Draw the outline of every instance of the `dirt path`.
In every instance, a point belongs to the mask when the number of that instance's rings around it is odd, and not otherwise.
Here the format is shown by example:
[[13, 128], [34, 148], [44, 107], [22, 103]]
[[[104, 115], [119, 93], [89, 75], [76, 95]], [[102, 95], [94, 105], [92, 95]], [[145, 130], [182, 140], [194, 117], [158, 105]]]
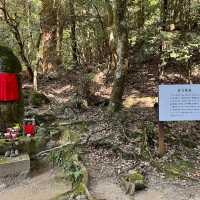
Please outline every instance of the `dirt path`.
[[144, 191], [135, 193], [135, 196], [129, 196], [124, 193], [121, 189], [119, 185], [114, 179], [109, 178], [107, 179], [99, 179], [98, 181], [92, 182], [91, 192], [97, 199], [110, 200], [200, 200], [200, 184], [194, 184], [190, 185], [178, 183], [173, 183], [165, 182], [163, 179], [163, 182], [155, 183], [150, 183], [150, 185], [148, 189]]
[[103, 179], [96, 182], [93, 182], [92, 185], [91, 189], [91, 193], [94, 197], [98, 199], [113, 200], [130, 200], [130, 197], [124, 193], [120, 187], [116, 182], [116, 181], [110, 178], [106, 179]]
[[0, 192], [0, 199], [3, 200], [50, 200], [70, 190], [70, 185], [66, 185], [68, 184], [60, 181], [56, 181], [56, 175], [55, 171], [51, 170], [48, 171], [32, 178], [28, 178], [18, 185], [13, 186], [8, 188], [5, 190]]
[[153, 181], [149, 183], [149, 188], [145, 191], [140, 192], [136, 193], [135, 198], [135, 200], [153, 200], [151, 199], [158, 200], [200, 200], [200, 183], [192, 183], [184, 181], [180, 181], [174, 182], [176, 181], [170, 181], [163, 179], [163, 180], [157, 177], [151, 177], [153, 178], [149, 181]]

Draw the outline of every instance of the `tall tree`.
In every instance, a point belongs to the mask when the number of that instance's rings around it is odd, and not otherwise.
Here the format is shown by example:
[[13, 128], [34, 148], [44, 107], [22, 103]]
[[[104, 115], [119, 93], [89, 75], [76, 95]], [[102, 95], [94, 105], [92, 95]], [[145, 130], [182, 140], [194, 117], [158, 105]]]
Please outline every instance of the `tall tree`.
[[70, 27], [71, 31], [70, 34], [71, 42], [72, 54], [74, 65], [77, 65], [78, 63], [78, 55], [77, 46], [76, 31], [76, 24], [75, 9], [74, 5], [75, 1], [73, 0], [69, 0], [69, 7], [70, 23]]
[[43, 56], [42, 64], [42, 68], [43, 72], [49, 72], [56, 69], [57, 65], [56, 61], [57, 57], [57, 24], [58, 26], [57, 19], [57, 6], [58, 2], [54, 0], [42, 0], [41, 22], [42, 36]]
[[114, 81], [111, 98], [110, 103], [110, 107], [112, 111], [117, 111], [120, 107], [122, 103], [122, 98], [124, 91], [128, 68], [128, 31], [126, 19], [127, 1], [128, 0], [115, 0], [114, 3], [114, 13], [115, 27], [117, 38], [117, 52], [118, 58]]

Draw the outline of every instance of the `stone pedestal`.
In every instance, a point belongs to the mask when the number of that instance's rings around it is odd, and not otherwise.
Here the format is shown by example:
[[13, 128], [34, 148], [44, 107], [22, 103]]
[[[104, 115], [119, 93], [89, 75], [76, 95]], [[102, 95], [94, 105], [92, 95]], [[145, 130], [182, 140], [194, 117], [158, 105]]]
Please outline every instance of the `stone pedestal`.
[[30, 170], [30, 158], [28, 154], [24, 154], [17, 157], [11, 158], [0, 157], [0, 179], [8, 178], [8, 177], [12, 178], [21, 176], [22, 177], [26, 177]]

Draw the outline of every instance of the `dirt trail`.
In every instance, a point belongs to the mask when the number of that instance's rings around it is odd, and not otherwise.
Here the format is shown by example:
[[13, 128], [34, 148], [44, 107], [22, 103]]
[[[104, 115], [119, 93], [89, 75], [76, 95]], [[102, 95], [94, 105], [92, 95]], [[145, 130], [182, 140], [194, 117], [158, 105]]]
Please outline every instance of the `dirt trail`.
[[98, 199], [113, 200], [130, 200], [130, 197], [124, 193], [120, 187], [113, 179], [109, 178], [107, 179], [103, 179], [96, 182], [93, 182], [92, 185], [91, 189], [91, 193], [94, 197]]
[[55, 171], [50, 170], [46, 172], [32, 178], [29, 178], [23, 181], [19, 185], [15, 185], [10, 187], [5, 190], [0, 192], [0, 199], [3, 200], [50, 200], [70, 190], [70, 185], [66, 185], [68, 184], [60, 181], [59, 182], [54, 179], [56, 179], [56, 175]]
[[137, 192], [134, 196], [129, 196], [124, 193], [121, 189], [119, 185], [114, 179], [109, 178], [107, 179], [100, 179], [97, 181], [91, 183], [92, 187], [91, 188], [91, 192], [97, 199], [108, 200], [200, 200], [200, 183], [197, 183], [190, 185], [178, 183], [171, 183], [165, 182], [163, 179], [163, 182], [155, 183], [155, 182], [150, 184], [147, 190], [141, 192]]

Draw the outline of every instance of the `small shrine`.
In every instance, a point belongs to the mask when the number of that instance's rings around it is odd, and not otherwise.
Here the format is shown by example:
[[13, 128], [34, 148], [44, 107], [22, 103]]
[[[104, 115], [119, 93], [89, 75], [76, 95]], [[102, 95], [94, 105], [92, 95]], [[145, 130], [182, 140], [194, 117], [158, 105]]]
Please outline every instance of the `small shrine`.
[[14, 176], [20, 174], [27, 174], [30, 169], [30, 159], [28, 153], [20, 151], [20, 142], [19, 137], [23, 135], [23, 129], [24, 107], [22, 91], [22, 85], [21, 80], [20, 73], [22, 69], [21, 65], [18, 59], [14, 54], [11, 49], [6, 47], [0, 46], [0, 145], [0, 177], [9, 176]]
[[6, 157], [16, 157], [20, 155], [20, 143], [23, 137], [34, 137], [36, 130], [36, 125], [34, 117], [29, 115], [24, 118], [24, 108], [22, 88], [21, 78], [20, 73], [22, 69], [21, 65], [18, 58], [14, 54], [11, 49], [6, 47], [0, 46], [0, 145], [0, 154]]

